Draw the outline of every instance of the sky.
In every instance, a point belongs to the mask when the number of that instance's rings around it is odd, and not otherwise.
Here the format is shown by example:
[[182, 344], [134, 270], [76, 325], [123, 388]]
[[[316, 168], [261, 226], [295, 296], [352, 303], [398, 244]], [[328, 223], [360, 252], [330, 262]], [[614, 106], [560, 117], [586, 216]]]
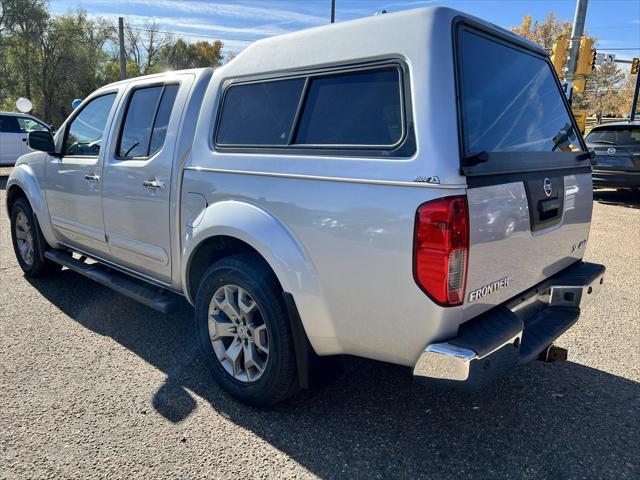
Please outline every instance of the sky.
[[[237, 53], [253, 41], [266, 37], [330, 23], [330, 0], [226, 0], [219, 1], [185, 0], [51, 0], [51, 10], [58, 14], [81, 8], [93, 16], [101, 16], [113, 19], [123, 15], [133, 26], [142, 26], [147, 19], [155, 19], [163, 30], [170, 31], [189, 40], [223, 40], [226, 50]], [[560, 19], [573, 20], [576, 0], [336, 0], [336, 21], [340, 22], [371, 15], [383, 9], [392, 12], [425, 6], [444, 5], [472, 14], [506, 28], [520, 24], [524, 15], [531, 14], [533, 19], [543, 20], [549, 12], [554, 12]], [[590, 35], [599, 37], [598, 50], [614, 53], [620, 58], [629, 59], [640, 54], [640, 0], [589, 0], [586, 21], [586, 27]]]

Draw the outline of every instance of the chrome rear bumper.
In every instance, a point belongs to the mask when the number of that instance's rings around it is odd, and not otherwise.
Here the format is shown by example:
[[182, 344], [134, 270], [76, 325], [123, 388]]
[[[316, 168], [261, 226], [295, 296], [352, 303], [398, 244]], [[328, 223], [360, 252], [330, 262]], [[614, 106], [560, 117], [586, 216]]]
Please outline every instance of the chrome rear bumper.
[[605, 267], [597, 264], [578, 262], [510, 301], [487, 312], [461, 326], [456, 337], [445, 342], [428, 344], [416, 363], [412, 374], [418, 379], [428, 379], [433, 382], [473, 389], [490, 383], [514, 366], [533, 360], [557, 338], [578, 320], [581, 309], [597, 295], [602, 286]]

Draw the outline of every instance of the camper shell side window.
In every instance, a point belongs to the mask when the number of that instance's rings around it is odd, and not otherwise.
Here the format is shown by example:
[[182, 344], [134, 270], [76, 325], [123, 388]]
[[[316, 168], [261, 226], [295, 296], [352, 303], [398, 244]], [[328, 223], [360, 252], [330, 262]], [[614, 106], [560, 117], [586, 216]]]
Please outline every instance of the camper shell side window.
[[415, 143], [409, 98], [409, 86], [406, 66], [396, 62], [380, 64], [337, 68], [326, 70], [295, 73], [287, 76], [228, 83], [224, 91], [214, 133], [215, 149], [221, 151], [385, 157], [407, 157], [415, 154]]

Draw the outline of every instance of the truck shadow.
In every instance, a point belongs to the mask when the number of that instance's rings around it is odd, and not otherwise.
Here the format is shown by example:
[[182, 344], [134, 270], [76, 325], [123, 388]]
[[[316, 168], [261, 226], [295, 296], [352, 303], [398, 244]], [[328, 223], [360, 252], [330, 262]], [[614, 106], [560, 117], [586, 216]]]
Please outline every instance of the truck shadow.
[[[573, 363], [551, 364], [536, 363], [518, 369], [494, 386], [474, 395], [432, 390], [412, 382], [408, 369], [366, 360], [346, 358], [344, 374], [322, 389], [304, 391], [285, 403], [268, 410], [255, 410], [232, 401], [213, 381], [200, 358], [192, 325], [192, 309], [186, 304], [177, 312], [166, 317], [66, 270], [55, 278], [29, 280], [40, 293], [75, 321], [99, 335], [108, 336], [164, 373], [167, 378], [152, 398], [154, 409], [171, 422], [182, 422], [198, 408], [191, 391], [206, 400], [215, 411], [267, 441], [321, 478], [458, 478], [462, 477], [491, 478], [565, 478], [570, 477], [601, 478], [616, 471], [618, 478], [638, 476], [640, 464], [637, 446], [640, 442], [640, 383]], [[83, 302], [69, 293], [82, 292]]]
[[594, 190], [593, 194], [594, 200], [607, 205], [612, 205], [623, 206], [636, 209], [640, 208], [640, 191], [621, 191], [606, 189], [608, 190]]

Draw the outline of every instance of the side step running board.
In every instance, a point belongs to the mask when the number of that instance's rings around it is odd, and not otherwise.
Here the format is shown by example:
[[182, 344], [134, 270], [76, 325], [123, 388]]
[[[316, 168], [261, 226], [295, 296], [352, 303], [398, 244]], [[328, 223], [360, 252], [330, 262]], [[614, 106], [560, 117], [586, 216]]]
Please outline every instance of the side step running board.
[[48, 250], [43, 254], [47, 259], [70, 269], [90, 279], [95, 281], [147, 306], [163, 313], [170, 313], [176, 309], [180, 299], [178, 295], [161, 288], [152, 285], [98, 263], [88, 264], [81, 261], [62, 251]]

